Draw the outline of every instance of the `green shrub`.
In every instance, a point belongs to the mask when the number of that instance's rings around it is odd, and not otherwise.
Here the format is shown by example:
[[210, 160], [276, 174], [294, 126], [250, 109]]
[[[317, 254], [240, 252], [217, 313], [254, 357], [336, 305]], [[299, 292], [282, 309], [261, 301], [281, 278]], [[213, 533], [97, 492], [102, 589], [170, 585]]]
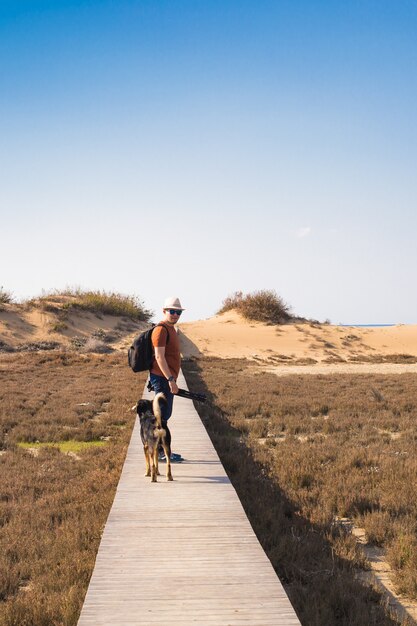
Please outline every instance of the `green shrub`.
[[239, 291], [228, 297], [223, 301], [222, 307], [217, 313], [222, 313], [234, 309], [238, 311], [245, 319], [274, 324], [281, 324], [285, 323], [291, 319], [290, 308], [276, 292], [272, 290], [261, 290], [245, 295]]

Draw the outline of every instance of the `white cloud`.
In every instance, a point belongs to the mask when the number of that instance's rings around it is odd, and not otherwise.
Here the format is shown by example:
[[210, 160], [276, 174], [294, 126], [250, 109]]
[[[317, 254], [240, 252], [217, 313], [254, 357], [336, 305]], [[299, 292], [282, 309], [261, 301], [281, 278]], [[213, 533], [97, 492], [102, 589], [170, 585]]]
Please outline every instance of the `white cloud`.
[[311, 227], [304, 227], [299, 229], [295, 232], [297, 238], [304, 238], [310, 235], [311, 233]]

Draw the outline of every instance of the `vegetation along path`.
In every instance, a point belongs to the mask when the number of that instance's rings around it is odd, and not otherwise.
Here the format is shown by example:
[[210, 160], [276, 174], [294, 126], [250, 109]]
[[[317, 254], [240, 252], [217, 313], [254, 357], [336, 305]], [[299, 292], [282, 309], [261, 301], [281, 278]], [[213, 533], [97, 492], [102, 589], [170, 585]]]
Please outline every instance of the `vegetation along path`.
[[[257, 539], [201, 421], [190, 400], [176, 398], [172, 420], [173, 448], [181, 452], [186, 461], [173, 465], [174, 482], [169, 483], [163, 474], [165, 467], [161, 464], [161, 476], [154, 485], [144, 475], [144, 461], [138, 421], [135, 426], [114, 502], [102, 538], [94, 570], [79, 621], [79, 626], [121, 624], [177, 625], [197, 624], [201, 626], [244, 625], [258, 626], [300, 625], [299, 621], [281, 584]], [[186, 389], [185, 380], [181, 373], [179, 384]]]

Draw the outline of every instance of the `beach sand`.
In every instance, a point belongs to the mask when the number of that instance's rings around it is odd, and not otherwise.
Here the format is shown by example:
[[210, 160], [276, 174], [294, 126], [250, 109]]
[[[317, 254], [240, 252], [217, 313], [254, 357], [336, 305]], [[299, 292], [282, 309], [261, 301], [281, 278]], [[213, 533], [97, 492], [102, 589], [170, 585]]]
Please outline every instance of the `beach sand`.
[[[405, 357], [399, 358], [398, 354], [417, 358], [417, 325], [401, 325], [389, 327], [349, 327], [312, 323], [299, 323], [276, 326], [245, 320], [235, 310], [204, 320], [179, 324], [183, 357], [215, 356], [222, 358], [247, 358], [272, 364], [277, 363], [309, 364], [308, 360], [322, 364], [345, 363], [360, 361], [397, 360], [408, 361]], [[392, 357], [397, 354], [397, 359]]]

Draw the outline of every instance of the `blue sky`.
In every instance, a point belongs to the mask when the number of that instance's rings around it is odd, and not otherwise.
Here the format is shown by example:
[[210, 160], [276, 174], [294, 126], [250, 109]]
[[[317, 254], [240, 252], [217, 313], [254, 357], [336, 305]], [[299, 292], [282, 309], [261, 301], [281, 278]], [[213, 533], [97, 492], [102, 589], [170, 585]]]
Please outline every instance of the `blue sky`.
[[275, 289], [297, 314], [338, 323], [417, 323], [417, 293], [413, 286], [417, 265], [417, 184], [416, 180], [417, 150], [417, 3], [413, 0], [343, 1], [253, 0], [43, 1], [0, 1], [0, 285], [22, 298], [69, 286], [118, 291], [138, 295], [156, 311], [167, 294], [179, 295], [187, 309], [184, 321], [212, 316], [226, 296], [237, 290]]

